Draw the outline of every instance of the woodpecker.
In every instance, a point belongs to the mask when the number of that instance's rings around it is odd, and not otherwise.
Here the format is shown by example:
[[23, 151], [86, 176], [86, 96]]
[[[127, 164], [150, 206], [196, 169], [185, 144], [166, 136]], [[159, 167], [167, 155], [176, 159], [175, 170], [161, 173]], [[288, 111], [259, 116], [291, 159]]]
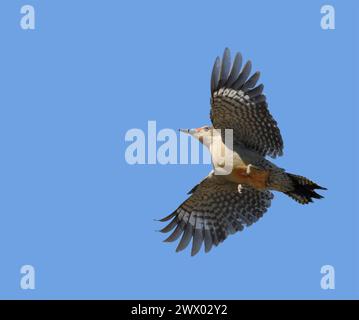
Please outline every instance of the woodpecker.
[[177, 247], [177, 252], [186, 248], [192, 240], [191, 256], [197, 255], [203, 243], [205, 252], [209, 252], [211, 248], [223, 242], [229, 235], [242, 230], [260, 219], [270, 206], [273, 195], [272, 191], [282, 192], [301, 204], [307, 204], [316, 199], [324, 198], [315, 191], [327, 189], [302, 176], [289, 173], [266, 158], [267, 156], [274, 158], [283, 154], [283, 141], [277, 123], [269, 112], [266, 97], [263, 93], [264, 84], [256, 85], [261, 73], [256, 72], [251, 76], [251, 61], [246, 62], [242, 68], [242, 54], [237, 53], [232, 64], [230, 54], [230, 49], [225, 48], [222, 59], [217, 57], [213, 67], [211, 79], [211, 107], [210, 112], [211, 126], [205, 126], [194, 129], [179, 129], [205, 145], [210, 150], [213, 169], [201, 182], [189, 191], [190, 196], [171, 214], [159, 221], [165, 222], [171, 220], [160, 232], [173, 232], [164, 242], [171, 242], [181, 238]]

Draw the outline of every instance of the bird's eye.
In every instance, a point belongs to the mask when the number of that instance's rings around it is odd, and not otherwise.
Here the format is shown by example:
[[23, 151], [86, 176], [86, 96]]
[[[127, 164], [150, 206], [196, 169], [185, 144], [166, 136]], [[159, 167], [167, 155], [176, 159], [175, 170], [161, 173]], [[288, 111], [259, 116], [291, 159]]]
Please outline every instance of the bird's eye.
[[203, 127], [204, 132], [205, 131], [208, 131], [210, 129], [208, 128], [210, 127], [207, 126]]

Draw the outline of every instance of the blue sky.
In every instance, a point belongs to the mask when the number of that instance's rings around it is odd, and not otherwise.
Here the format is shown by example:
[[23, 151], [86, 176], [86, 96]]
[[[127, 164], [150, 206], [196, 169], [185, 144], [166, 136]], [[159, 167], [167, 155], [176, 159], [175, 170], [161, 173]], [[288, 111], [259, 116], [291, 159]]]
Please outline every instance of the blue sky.
[[[336, 30], [321, 30], [320, 25], [322, 1], [94, 1], [6, 1], [0, 4], [1, 58], [0, 130], [1, 212], [0, 235], [1, 250], [0, 269], [0, 298], [98, 298], [102, 299], [137, 298], [231, 298], [312, 298], [326, 299], [358, 297], [358, 226], [355, 177], [359, 177], [354, 156], [357, 139], [356, 100], [358, 65], [355, 61], [354, 42], [358, 35], [354, 27], [355, 1], [329, 1], [336, 9]], [[290, 171], [307, 176], [327, 188], [325, 199], [303, 207], [277, 192], [271, 207], [261, 220], [249, 228], [232, 236], [208, 254], [201, 253], [192, 259], [188, 251], [176, 254], [174, 245], [162, 243], [164, 236], [156, 231], [163, 226], [154, 220], [170, 213], [186, 198], [186, 192], [209, 172], [210, 165], [127, 165], [124, 156], [126, 148], [125, 135], [130, 128], [146, 129], [148, 120], [156, 120], [158, 129], [199, 127], [209, 122], [209, 79], [213, 61], [227, 47], [241, 52], [245, 59], [252, 59], [254, 70], [260, 70], [271, 112], [279, 123], [285, 144], [284, 156], [274, 162]], [[20, 9], [23, 4], [32, 4], [36, 11], [36, 30], [25, 31], [20, 28]], [[26, 264], [33, 265], [36, 271], [36, 290], [20, 289], [20, 267]], [[327, 263], [335, 268], [336, 290], [322, 290], [320, 268]]]

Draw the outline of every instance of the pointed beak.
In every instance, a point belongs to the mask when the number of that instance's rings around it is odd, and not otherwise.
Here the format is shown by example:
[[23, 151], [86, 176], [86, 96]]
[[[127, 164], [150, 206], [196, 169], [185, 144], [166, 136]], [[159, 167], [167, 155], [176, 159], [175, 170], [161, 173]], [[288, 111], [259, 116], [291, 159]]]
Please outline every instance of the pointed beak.
[[184, 133], [192, 135], [193, 134], [196, 132], [196, 129], [179, 129], [179, 131]]

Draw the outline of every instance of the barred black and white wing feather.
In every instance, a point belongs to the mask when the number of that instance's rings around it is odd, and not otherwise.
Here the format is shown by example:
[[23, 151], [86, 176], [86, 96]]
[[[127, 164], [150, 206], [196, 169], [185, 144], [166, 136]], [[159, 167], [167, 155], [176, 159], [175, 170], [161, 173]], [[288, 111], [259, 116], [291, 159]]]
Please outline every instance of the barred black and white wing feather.
[[211, 110], [210, 115], [213, 126], [217, 129], [233, 129], [233, 133], [234, 143], [240, 143], [264, 156], [268, 155], [274, 158], [283, 154], [283, 141], [277, 124], [269, 112], [265, 95], [262, 93], [263, 89], [263, 84], [256, 86], [260, 73], [256, 72], [249, 78], [251, 70], [251, 63], [249, 60], [241, 70], [242, 61], [242, 57], [239, 52], [231, 65], [230, 50], [226, 48], [221, 60], [218, 56], [213, 67], [211, 82]]
[[163, 241], [170, 242], [177, 240], [180, 236], [181, 238], [178, 245], [176, 251], [180, 251], [186, 248], [192, 239], [192, 245], [191, 256], [197, 254], [204, 242], [205, 252], [209, 251], [213, 245], [217, 245], [225, 240], [227, 236], [241, 230], [257, 221], [267, 210], [271, 203], [273, 196], [271, 192], [257, 190], [249, 186], [240, 185], [226, 181], [222, 176], [210, 175], [190, 191], [192, 195], [171, 214], [159, 221], [167, 221], [172, 219], [170, 223], [160, 231], [163, 232], [169, 232], [175, 229], [168, 238]]

